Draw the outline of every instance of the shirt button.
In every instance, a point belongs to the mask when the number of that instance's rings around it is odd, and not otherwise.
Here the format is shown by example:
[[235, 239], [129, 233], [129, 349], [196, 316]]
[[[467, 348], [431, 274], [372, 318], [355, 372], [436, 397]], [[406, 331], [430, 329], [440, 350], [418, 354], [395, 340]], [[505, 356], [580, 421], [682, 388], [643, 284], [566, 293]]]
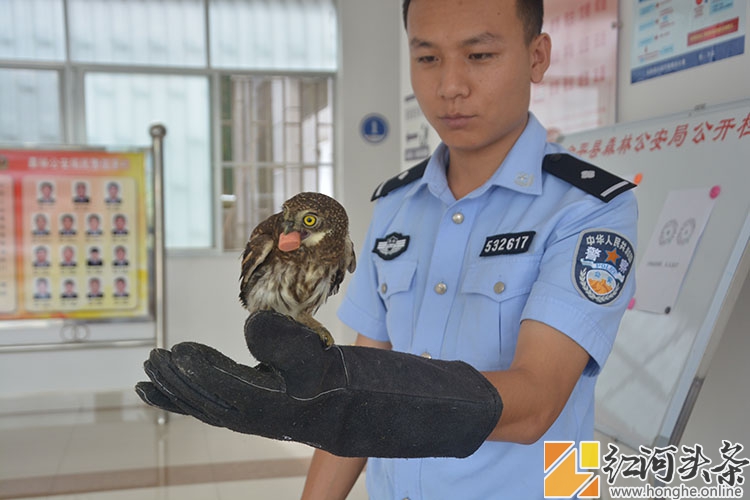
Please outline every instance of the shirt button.
[[381, 293], [385, 294], [387, 292], [388, 288], [388, 287], [386, 283], [383, 283], [380, 288]]
[[464, 217], [462, 213], [458, 212], [452, 216], [452, 221], [456, 224], [460, 224], [464, 221]]
[[422, 353], [421, 356], [422, 357], [426, 359], [432, 359], [432, 357], [430, 353], [426, 351]]
[[505, 285], [501, 280], [494, 285], [494, 291], [496, 294], [500, 294], [504, 292], [505, 288]]
[[446, 284], [441, 282], [442, 283], [438, 283], [435, 287], [434, 290], [437, 294], [442, 295], [446, 293], [447, 291], [447, 286]]

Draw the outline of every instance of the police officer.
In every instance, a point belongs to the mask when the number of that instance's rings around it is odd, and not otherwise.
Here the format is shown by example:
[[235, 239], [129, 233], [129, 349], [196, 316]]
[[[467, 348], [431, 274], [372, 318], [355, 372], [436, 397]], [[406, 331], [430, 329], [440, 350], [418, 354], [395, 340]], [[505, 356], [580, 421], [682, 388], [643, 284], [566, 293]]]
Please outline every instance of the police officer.
[[251, 315], [245, 326], [246, 341], [260, 367], [240, 366], [206, 345], [179, 343], [171, 351], [154, 350], [144, 366], [151, 380], [135, 387], [145, 402], [241, 432], [307, 443], [316, 447], [302, 498], [345, 498], [367, 462], [367, 487], [371, 499], [538, 499], [543, 497], [543, 441], [593, 439], [594, 384], [612, 346], [620, 320], [635, 287], [632, 276], [637, 209], [630, 183], [568, 155], [559, 146], [546, 143], [546, 131], [528, 110], [531, 82], [539, 83], [550, 63], [551, 38], [542, 32], [542, 0], [406, 0], [404, 6], [414, 92], [424, 114], [443, 140], [430, 159], [377, 187], [375, 211], [357, 267], [338, 316], [359, 333], [356, 346], [321, 347], [315, 333], [273, 313]]
[[542, 0], [472, 0], [459, 3], [451, 0], [406, 0], [404, 6], [414, 92], [425, 115], [443, 141], [427, 162], [379, 186], [375, 193], [377, 202], [362, 256], [338, 316], [359, 333], [358, 344], [443, 359], [462, 359], [482, 371], [503, 397], [504, 411], [493, 433], [473, 455], [465, 459], [376, 459], [339, 458], [317, 449], [308, 476], [304, 498], [344, 498], [367, 461], [367, 490], [372, 499], [543, 498], [543, 441], [548, 440], [593, 440], [594, 384], [612, 346], [621, 316], [634, 290], [633, 277], [627, 278], [634, 256], [637, 210], [630, 184], [564, 154], [561, 147], [546, 142], [546, 129], [528, 112], [530, 84], [540, 82], [550, 62], [550, 38], [541, 33]]

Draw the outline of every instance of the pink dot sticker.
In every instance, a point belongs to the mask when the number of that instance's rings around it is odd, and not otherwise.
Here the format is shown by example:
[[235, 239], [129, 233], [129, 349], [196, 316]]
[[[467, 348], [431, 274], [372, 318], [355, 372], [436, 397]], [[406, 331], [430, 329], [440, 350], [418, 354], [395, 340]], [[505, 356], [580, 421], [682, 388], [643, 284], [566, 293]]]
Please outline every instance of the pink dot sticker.
[[710, 190], [710, 195], [711, 199], [715, 199], [720, 195], [721, 191], [721, 187], [717, 185]]
[[634, 309], [635, 308], [636, 300], [635, 298], [632, 298], [629, 303], [627, 309], [630, 310]]

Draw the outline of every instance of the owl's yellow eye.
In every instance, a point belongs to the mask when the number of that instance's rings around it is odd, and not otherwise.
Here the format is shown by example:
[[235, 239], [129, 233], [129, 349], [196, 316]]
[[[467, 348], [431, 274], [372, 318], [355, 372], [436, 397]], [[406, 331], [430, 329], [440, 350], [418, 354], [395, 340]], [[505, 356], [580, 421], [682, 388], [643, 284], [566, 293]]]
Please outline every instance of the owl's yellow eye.
[[303, 218], [303, 224], [307, 227], [312, 227], [316, 225], [317, 221], [317, 217], [313, 215], [309, 214]]

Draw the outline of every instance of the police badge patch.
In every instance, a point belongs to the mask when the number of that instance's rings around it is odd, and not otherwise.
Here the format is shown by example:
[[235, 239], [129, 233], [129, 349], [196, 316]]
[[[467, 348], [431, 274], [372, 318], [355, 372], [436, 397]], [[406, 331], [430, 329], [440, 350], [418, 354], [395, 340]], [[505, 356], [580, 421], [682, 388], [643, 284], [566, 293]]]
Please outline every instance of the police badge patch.
[[409, 236], [407, 236], [394, 232], [381, 239], [376, 239], [375, 246], [372, 251], [384, 260], [391, 260], [402, 254], [407, 250], [409, 242]]
[[634, 261], [634, 248], [627, 238], [619, 234], [605, 230], [589, 230], [581, 234], [578, 243], [572, 278], [582, 296], [593, 302], [600, 304], [607, 304], [615, 300], [620, 293]]

